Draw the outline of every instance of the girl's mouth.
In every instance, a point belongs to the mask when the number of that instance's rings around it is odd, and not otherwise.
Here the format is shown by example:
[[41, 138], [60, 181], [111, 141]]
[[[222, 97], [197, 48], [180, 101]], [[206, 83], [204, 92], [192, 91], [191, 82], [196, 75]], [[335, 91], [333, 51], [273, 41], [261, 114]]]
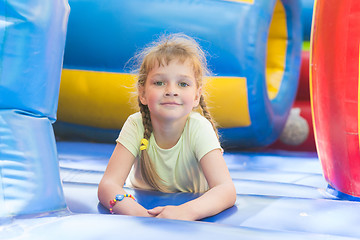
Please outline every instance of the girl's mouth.
[[170, 106], [175, 106], [182, 105], [176, 102], [163, 102], [165, 103], [161, 103], [161, 105]]

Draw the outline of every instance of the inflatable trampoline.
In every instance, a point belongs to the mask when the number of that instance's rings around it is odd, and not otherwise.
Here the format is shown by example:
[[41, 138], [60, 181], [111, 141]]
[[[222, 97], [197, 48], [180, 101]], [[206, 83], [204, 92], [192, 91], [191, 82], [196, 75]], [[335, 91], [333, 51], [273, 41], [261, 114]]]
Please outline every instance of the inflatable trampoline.
[[[0, 239], [105, 239], [110, 238], [161, 239], [356, 239], [360, 238], [360, 231], [358, 227], [360, 206], [359, 167], [358, 86], [359, 72], [360, 8], [354, 0], [316, 0], [313, 8], [312, 1], [276, 0], [235, 0], [157, 1], [72, 0], [34, 1], [8, 0], [0, 3]], [[224, 157], [236, 188], [237, 198], [234, 206], [214, 216], [197, 221], [185, 221], [113, 215], [98, 202], [97, 187], [113, 150], [116, 138], [126, 117], [134, 111], [129, 102], [134, 76], [126, 63], [137, 50], [160, 34], [182, 32], [195, 37], [211, 56], [209, 62], [213, 72], [207, 83], [208, 98], [220, 128], [225, 149]], [[302, 45], [310, 33], [310, 19], [303, 16], [314, 9], [310, 51], [310, 90], [314, 133], [318, 151], [287, 151], [265, 148], [279, 139], [299, 94], [298, 88]], [[200, 196], [192, 193], [165, 193], [127, 188], [129, 192], [146, 208], [165, 205], [178, 205]]]

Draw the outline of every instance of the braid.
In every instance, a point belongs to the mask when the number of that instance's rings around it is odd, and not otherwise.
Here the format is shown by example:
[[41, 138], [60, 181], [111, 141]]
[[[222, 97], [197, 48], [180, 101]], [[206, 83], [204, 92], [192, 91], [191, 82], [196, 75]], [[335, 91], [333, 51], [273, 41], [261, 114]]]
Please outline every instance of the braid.
[[152, 126], [149, 109], [148, 108], [145, 104], [144, 106], [139, 100], [139, 105], [140, 111], [142, 115], [142, 119], [144, 127], [144, 138], [148, 140], [149, 140], [152, 132], [153, 131]]
[[[163, 181], [159, 175], [157, 173], [152, 161], [151, 160], [146, 149], [145, 150], [141, 150], [140, 165], [141, 174], [143, 178], [150, 186], [159, 191], [165, 192], [169, 192], [169, 191], [165, 185], [164, 187]], [[150, 112], [148, 108], [148, 106], [144, 105], [139, 101], [139, 105], [140, 111], [142, 115], [142, 119], [144, 127], [144, 134], [143, 138], [144, 138], [149, 141], [153, 128], [152, 130], [152, 125], [150, 116]]]
[[210, 113], [210, 111], [209, 111], [204, 98], [202, 94], [200, 97], [200, 99], [199, 104], [202, 110], [203, 115], [211, 124], [219, 140], [219, 136], [218, 131], [216, 125], [216, 124], [213, 119]]

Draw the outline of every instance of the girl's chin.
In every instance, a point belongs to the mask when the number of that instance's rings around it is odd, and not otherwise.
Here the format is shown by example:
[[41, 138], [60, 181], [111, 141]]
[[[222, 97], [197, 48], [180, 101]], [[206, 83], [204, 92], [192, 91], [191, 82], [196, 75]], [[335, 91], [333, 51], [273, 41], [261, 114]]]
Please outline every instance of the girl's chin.
[[152, 114], [151, 116], [152, 120], [153, 118], [158, 120], [161, 121], [174, 121], [187, 119], [187, 118], [189, 114], [180, 114], [177, 112], [173, 111], [167, 111], [169, 112], [158, 114]]

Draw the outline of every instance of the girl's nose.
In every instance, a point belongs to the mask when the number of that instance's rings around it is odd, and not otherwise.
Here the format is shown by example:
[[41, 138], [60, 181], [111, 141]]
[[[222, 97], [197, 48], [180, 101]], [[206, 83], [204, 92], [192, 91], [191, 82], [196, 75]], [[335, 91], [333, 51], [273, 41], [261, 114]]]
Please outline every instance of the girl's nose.
[[165, 96], [169, 97], [170, 96], [178, 96], [178, 94], [176, 90], [176, 87], [174, 86], [168, 85], [165, 91]]
[[172, 96], [178, 96], [178, 94], [173, 91], [167, 91], [165, 94], [165, 96], [169, 97]]

